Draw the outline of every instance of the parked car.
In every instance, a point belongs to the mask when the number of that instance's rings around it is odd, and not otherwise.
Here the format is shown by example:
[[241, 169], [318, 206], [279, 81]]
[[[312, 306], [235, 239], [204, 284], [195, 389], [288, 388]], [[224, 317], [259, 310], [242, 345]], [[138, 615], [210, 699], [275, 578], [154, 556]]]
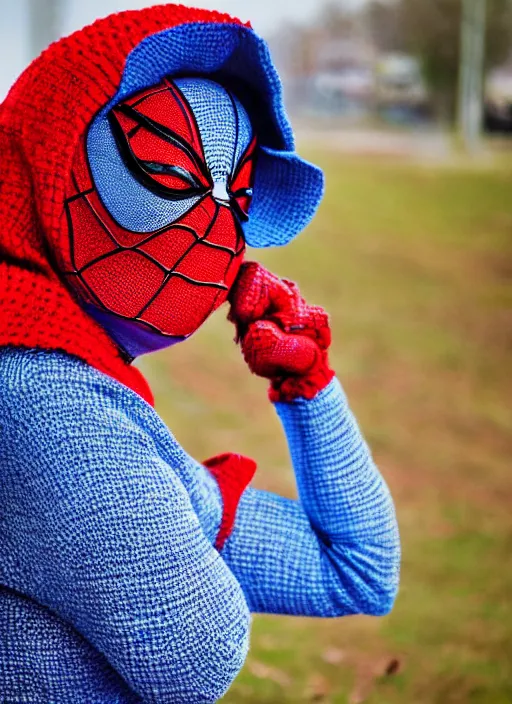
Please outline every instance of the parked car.
[[383, 56], [379, 61], [376, 68], [376, 100], [377, 108], [383, 116], [393, 122], [407, 122], [420, 120], [428, 117], [430, 110], [430, 104], [429, 95], [422, 74], [420, 62], [412, 56], [399, 53], [391, 53]]
[[484, 129], [489, 132], [500, 133], [512, 133], [512, 66], [499, 68], [493, 71], [489, 74], [485, 87], [484, 102]]

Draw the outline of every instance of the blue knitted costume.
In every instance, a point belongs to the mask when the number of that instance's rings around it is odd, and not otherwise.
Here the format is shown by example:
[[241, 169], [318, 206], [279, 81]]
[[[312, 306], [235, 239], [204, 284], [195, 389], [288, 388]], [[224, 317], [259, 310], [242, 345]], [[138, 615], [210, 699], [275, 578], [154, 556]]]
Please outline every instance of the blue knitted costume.
[[250, 611], [316, 616], [387, 613], [393, 603], [398, 581], [398, 536], [391, 499], [349, 410], [337, 380], [312, 400], [277, 405], [289, 444], [297, 480], [299, 502], [248, 487], [239, 505], [234, 531], [219, 554], [212, 546], [221, 519], [221, 501], [214, 479], [180, 447], [153, 409], [132, 391], [81, 362], [62, 354], [6, 349], [0, 354], [0, 401], [2, 424], [0, 506], [1, 583], [0, 690], [5, 702], [40, 704], [51, 702], [182, 702], [187, 704], [216, 701], [225, 692], [242, 665], [248, 649]]
[[[71, 105], [77, 82], [97, 70], [96, 81], [74, 118], [83, 125], [61, 138], [65, 175], [38, 157], [41, 139], [35, 139], [32, 174], [25, 178], [25, 167], [32, 157], [21, 138], [45, 128], [27, 107], [38, 83], [27, 71], [0, 112], [0, 144], [13, 163], [13, 178], [0, 178], [0, 212], [7, 226], [0, 230], [0, 293], [7, 316], [0, 326], [0, 702], [7, 704], [207, 704], [222, 698], [243, 665], [249, 646], [250, 614], [258, 612], [324, 617], [362, 613], [381, 616], [390, 610], [398, 588], [399, 540], [392, 500], [326, 360], [330, 337], [325, 312], [304, 302], [295, 286], [253, 266], [264, 285], [258, 294], [241, 286], [245, 242], [256, 247], [285, 244], [311, 220], [322, 195], [322, 172], [295, 155], [292, 133], [283, 108], [279, 82], [264, 43], [251, 30], [225, 18], [197, 11], [189, 23], [185, 8], [167, 6], [109, 18], [48, 50], [56, 72], [68, 86], [62, 106]], [[298, 490], [297, 501], [247, 487], [231, 506], [218, 466], [198, 463], [184, 451], [145, 398], [147, 388], [127, 362], [138, 354], [186, 339], [210, 312], [240, 287], [250, 320], [233, 317], [250, 370], [272, 380], [275, 405], [287, 438]], [[286, 363], [279, 375], [257, 371], [259, 362], [270, 359], [269, 339], [275, 339]], [[133, 45], [111, 64], [95, 52], [111, 45], [119, 46], [128, 36]], [[153, 98], [170, 99], [171, 126], [153, 118]], [[142, 317], [163, 296], [179, 290], [175, 308], [166, 300], [149, 320]], [[26, 108], [23, 129], [5, 126], [20, 113], [18, 104]], [[137, 297], [146, 285], [155, 289], [140, 308]], [[26, 212], [46, 192], [35, 221]], [[219, 105], [225, 135], [210, 116]], [[186, 140], [177, 128], [180, 119], [188, 132]], [[182, 238], [191, 238], [181, 253]]]

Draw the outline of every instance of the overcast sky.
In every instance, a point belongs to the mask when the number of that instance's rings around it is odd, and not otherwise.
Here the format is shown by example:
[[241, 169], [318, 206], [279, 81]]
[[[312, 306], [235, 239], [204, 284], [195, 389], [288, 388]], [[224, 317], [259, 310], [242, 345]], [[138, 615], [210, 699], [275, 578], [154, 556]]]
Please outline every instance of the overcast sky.
[[[182, 0], [183, 4], [229, 12], [245, 20], [250, 19], [255, 29], [264, 35], [268, 35], [284, 21], [292, 19], [296, 21], [306, 21], [315, 15], [326, 0]], [[0, 101], [16, 77], [23, 69], [30, 59], [30, 50], [27, 35], [28, 19], [27, 0], [0, 0]], [[62, 24], [62, 33], [66, 34], [98, 18], [123, 9], [133, 9], [154, 4], [159, 0], [72, 0], [62, 0], [65, 8]], [[349, 3], [356, 6], [365, 0], [344, 0], [345, 4]]]

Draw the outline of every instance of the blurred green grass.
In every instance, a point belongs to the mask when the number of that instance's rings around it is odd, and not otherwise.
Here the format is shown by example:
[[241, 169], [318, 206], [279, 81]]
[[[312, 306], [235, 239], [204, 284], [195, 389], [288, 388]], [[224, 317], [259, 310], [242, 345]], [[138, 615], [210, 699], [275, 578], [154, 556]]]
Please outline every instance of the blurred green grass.
[[[420, 166], [387, 158], [355, 158], [305, 149], [305, 155], [325, 168], [328, 191], [319, 215], [306, 233], [285, 249], [249, 253], [280, 275], [297, 280], [307, 300], [325, 306], [332, 315], [334, 337], [332, 360], [396, 500], [403, 544], [403, 566], [400, 596], [391, 615], [383, 619], [360, 617], [332, 620], [255, 616], [249, 661], [224, 701], [259, 703], [316, 701], [355, 704], [504, 704], [512, 701], [512, 485], [510, 478], [512, 411], [511, 402], [512, 285], [512, 165], [474, 167]], [[187, 450], [200, 460], [226, 450], [252, 455], [260, 464], [256, 485], [294, 497], [294, 481], [280, 427], [266, 398], [264, 382], [249, 375], [233, 342], [233, 332], [221, 310], [191, 341], [141, 362], [155, 392], [158, 410]]]

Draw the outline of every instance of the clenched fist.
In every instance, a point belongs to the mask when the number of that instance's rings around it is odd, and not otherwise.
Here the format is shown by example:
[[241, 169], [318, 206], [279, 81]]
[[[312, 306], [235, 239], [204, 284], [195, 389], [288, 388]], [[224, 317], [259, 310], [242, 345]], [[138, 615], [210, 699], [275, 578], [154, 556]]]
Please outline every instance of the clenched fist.
[[330, 382], [334, 375], [328, 364], [327, 352], [331, 339], [328, 316], [322, 308], [308, 305], [301, 296], [297, 285], [292, 282], [278, 278], [256, 262], [245, 262], [229, 297], [231, 305], [229, 318], [237, 327], [237, 339], [240, 343], [245, 360], [254, 374], [272, 380], [269, 394], [271, 401], [290, 401], [299, 397], [311, 399]]

